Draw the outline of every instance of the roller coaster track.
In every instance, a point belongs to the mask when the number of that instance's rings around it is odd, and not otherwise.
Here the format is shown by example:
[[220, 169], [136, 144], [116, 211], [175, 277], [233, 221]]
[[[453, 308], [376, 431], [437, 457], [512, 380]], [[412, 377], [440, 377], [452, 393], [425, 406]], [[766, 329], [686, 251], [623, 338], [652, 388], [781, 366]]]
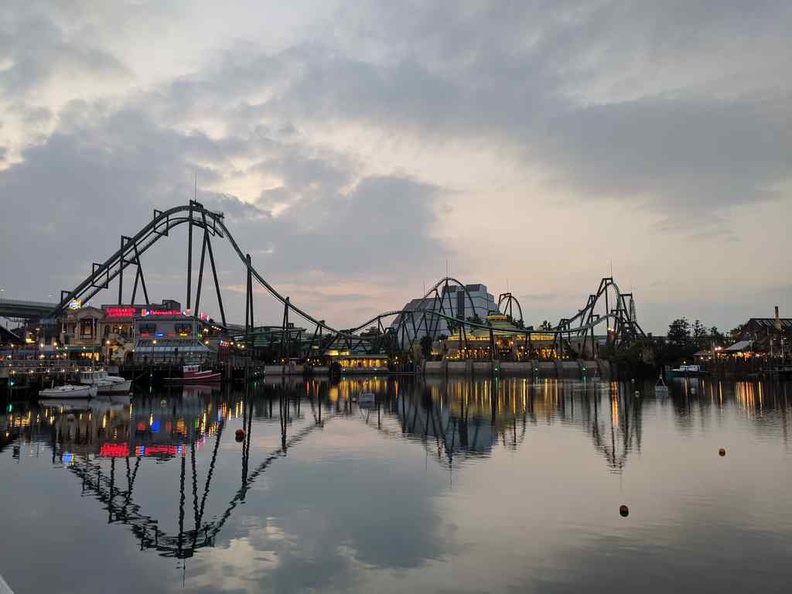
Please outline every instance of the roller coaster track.
[[[444, 320], [449, 327], [461, 327], [463, 333], [476, 329], [492, 331], [492, 327], [484, 321], [454, 316], [450, 287], [462, 291], [472, 312], [476, 312], [472, 297], [463, 283], [451, 277], [443, 278], [427, 291], [422, 301], [422, 307], [384, 312], [353, 328], [343, 330], [332, 327], [293, 303], [266, 280], [254, 267], [249, 254], [244, 253], [226, 225], [223, 214], [211, 211], [195, 200], [186, 205], [177, 206], [164, 211], [155, 210], [152, 220], [131, 237], [122, 236], [120, 248], [102, 263], [94, 263], [91, 274], [71, 291], [62, 291], [60, 301], [49, 317], [56, 317], [64, 312], [74, 300], [88, 301], [101, 290], [108, 289], [111, 281], [118, 279], [118, 303], [123, 303], [124, 270], [130, 266], [136, 267], [132, 303], [140, 285], [147, 303], [149, 302], [140, 257], [175, 228], [184, 224], [189, 224], [187, 283], [187, 310], [192, 306], [192, 270], [193, 226], [204, 230], [195, 302], [196, 311], [200, 303], [205, 258], [208, 253], [223, 325], [227, 324], [211, 241], [215, 237], [227, 240], [247, 272], [246, 334], [254, 328], [253, 293], [253, 280], [284, 307], [284, 329], [288, 328], [288, 315], [293, 313], [315, 326], [318, 336], [325, 332], [333, 338], [323, 348], [341, 343], [350, 348], [367, 344], [382, 348], [383, 336], [408, 336], [410, 349], [422, 331], [436, 339], [440, 321]], [[624, 344], [644, 335], [631, 313], [632, 294], [622, 294], [612, 278], [603, 278], [596, 294], [590, 296], [585, 306], [569, 319], [562, 319], [556, 327], [538, 329], [517, 327], [515, 333], [530, 340], [532, 336], [552, 334], [559, 347], [564, 339], [569, 345], [574, 335], [579, 343], [595, 342], [594, 329], [608, 324], [608, 343], [614, 346]], [[515, 305], [522, 319], [522, 307], [510, 293], [501, 295], [499, 303], [512, 318]], [[379, 332], [370, 337], [358, 333], [375, 325]], [[597, 314], [596, 309], [603, 299], [606, 308], [603, 314]], [[394, 322], [387, 326], [383, 322], [391, 318]], [[613, 293], [613, 309], [610, 301]]]

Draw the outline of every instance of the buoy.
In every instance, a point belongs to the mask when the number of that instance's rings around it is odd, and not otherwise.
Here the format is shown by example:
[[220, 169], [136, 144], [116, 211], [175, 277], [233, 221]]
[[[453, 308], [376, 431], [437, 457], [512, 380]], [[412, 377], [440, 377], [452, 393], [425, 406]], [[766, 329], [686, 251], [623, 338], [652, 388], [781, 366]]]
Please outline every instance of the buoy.
[[627, 505], [621, 505], [619, 509], [619, 512], [622, 517], [627, 517], [629, 514], [629, 509]]
[[719, 451], [719, 455], [722, 457], [726, 455], [726, 451], [725, 448], [720, 448]]
[[235, 433], [235, 438], [237, 442], [241, 442], [244, 441], [246, 434], [244, 429], [237, 429]]

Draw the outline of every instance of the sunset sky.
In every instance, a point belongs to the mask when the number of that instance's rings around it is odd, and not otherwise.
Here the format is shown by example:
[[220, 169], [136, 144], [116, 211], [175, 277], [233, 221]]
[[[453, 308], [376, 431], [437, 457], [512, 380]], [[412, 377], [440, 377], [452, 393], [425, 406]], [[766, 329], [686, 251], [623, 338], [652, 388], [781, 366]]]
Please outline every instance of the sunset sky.
[[[0, 284], [5, 298], [52, 299], [74, 286], [118, 247], [120, 235], [133, 235], [158, 210], [188, 202], [197, 176], [199, 202], [225, 213], [227, 225], [260, 272], [295, 303], [340, 328], [403, 305], [447, 273], [468, 283], [483, 282], [495, 295], [508, 289], [521, 300], [527, 324], [574, 315], [610, 269], [623, 290], [634, 291], [639, 321], [647, 331], [662, 333], [672, 319], [683, 316], [728, 329], [753, 316], [772, 316], [774, 304], [792, 318], [789, 224], [792, 217], [792, 77], [790, 73], [792, 3], [785, 1], [405, 1], [93, 1], [51, 2], [32, 0], [0, 3]], [[143, 262], [153, 299], [185, 299], [186, 232], [182, 230], [144, 255]], [[232, 320], [243, 322], [244, 273], [227, 246], [217, 247]], [[280, 323], [280, 310], [263, 295], [256, 307], [257, 323]], [[213, 299], [204, 299], [208, 313], [218, 315]], [[113, 290], [94, 304], [113, 302]]]

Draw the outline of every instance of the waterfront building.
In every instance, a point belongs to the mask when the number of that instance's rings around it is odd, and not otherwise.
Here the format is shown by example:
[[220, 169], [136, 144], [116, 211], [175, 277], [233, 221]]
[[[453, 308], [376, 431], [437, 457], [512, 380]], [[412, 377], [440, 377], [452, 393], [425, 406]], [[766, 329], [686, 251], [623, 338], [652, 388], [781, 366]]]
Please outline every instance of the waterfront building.
[[499, 310], [492, 294], [487, 291], [486, 285], [479, 283], [462, 286], [449, 284], [444, 286], [439, 296], [425, 297], [411, 300], [401, 309], [406, 312], [415, 312], [402, 325], [403, 314], [397, 315], [390, 327], [394, 332], [401, 327], [403, 330], [397, 338], [402, 348], [410, 342], [427, 335], [434, 340], [449, 336], [454, 333], [445, 318], [434, 314], [438, 313], [461, 320], [484, 320], [488, 314]]
[[757, 354], [773, 356], [787, 356], [792, 346], [792, 318], [780, 318], [779, 309], [776, 305], [774, 318], [751, 318], [740, 326], [740, 330], [735, 343], [722, 351], [727, 354], [739, 354], [743, 356], [748, 356]]
[[134, 326], [135, 340], [133, 353], [135, 361], [162, 362], [198, 362], [214, 359], [223, 334], [222, 327], [210, 321], [208, 316], [191, 316], [187, 311], [143, 309], [138, 315], [134, 316]]
[[475, 328], [469, 331], [461, 327], [445, 340], [440, 341], [433, 346], [433, 352], [451, 360], [460, 359], [505, 359], [519, 361], [539, 358], [544, 359], [556, 358], [559, 354], [555, 352], [554, 334], [550, 333], [538, 333], [526, 334], [524, 329], [519, 328], [507, 315], [500, 313], [491, 313], [482, 320], [491, 328]]
[[102, 345], [100, 324], [105, 317], [105, 313], [103, 309], [91, 306], [84, 306], [77, 308], [68, 309], [59, 320], [60, 327], [58, 352], [69, 358], [87, 359], [98, 360], [102, 352]]
[[358, 353], [348, 350], [328, 350], [324, 358], [324, 363], [330, 366], [336, 363], [340, 366], [342, 373], [349, 374], [366, 374], [387, 373], [389, 370], [389, 357], [385, 354], [372, 354]]

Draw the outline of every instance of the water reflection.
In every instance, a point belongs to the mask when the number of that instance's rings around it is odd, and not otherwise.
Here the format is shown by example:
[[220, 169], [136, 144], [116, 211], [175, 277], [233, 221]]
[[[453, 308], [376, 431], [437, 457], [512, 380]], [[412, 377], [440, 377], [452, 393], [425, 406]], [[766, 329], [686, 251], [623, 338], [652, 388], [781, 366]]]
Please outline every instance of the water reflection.
[[[203, 547], [213, 547], [235, 513], [245, 503], [257, 481], [292, 450], [336, 419], [363, 425], [373, 435], [423, 446], [428, 458], [448, 471], [486, 463], [499, 450], [510, 452], [532, 447], [532, 435], [553, 424], [584, 434], [601, 459], [603, 472], [626, 473], [632, 456], [642, 451], [645, 419], [671, 413], [678, 428], [691, 433], [730, 409], [771, 437], [777, 435], [787, 444], [788, 392], [787, 384], [683, 380], [672, 384], [668, 393], [655, 395], [652, 384], [481, 379], [473, 381], [414, 381], [362, 378], [333, 385], [319, 381], [281, 381], [253, 386], [246, 391], [222, 391], [198, 387], [175, 392], [137, 394], [133, 399], [100, 399], [64, 402], [10, 403], [11, 409], [0, 418], [0, 455], [10, 445], [14, 460], [23, 463], [22, 449], [30, 456], [48, 456], [52, 465], [66, 470], [80, 482], [83, 495], [100, 503], [109, 523], [127, 525], [142, 550], [151, 550], [164, 557], [188, 559]], [[174, 505], [152, 504], [151, 492], [167, 488], [175, 495]], [[377, 394], [374, 407], [361, 407], [356, 400], [361, 391]], [[154, 465], [169, 470], [146, 480], [144, 469]], [[245, 430], [243, 443], [235, 444], [235, 429]], [[220, 465], [227, 471], [219, 480]]]

